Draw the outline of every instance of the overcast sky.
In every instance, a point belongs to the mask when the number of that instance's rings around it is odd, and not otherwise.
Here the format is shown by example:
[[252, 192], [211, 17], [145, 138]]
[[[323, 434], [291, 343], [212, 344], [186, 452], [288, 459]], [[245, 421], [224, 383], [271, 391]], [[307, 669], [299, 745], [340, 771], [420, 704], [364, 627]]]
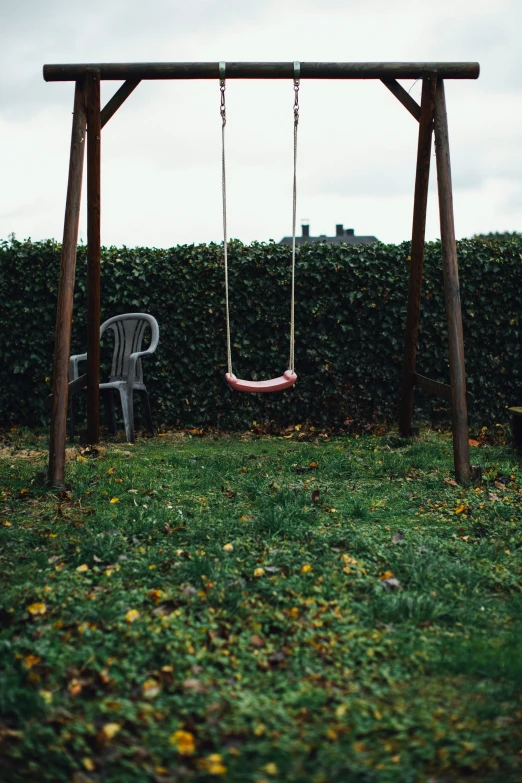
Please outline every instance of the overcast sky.
[[[437, 0], [436, 4], [407, 0], [168, 0], [0, 0], [2, 43], [0, 50], [0, 239], [13, 232], [20, 239], [62, 238], [74, 84], [43, 82], [43, 63], [248, 60], [283, 61], [479, 61], [480, 79], [446, 82], [457, 237], [492, 231], [522, 230], [522, 91], [521, 0]], [[161, 246], [221, 240], [221, 197], [219, 87], [217, 82], [142, 82], [102, 132], [102, 244]], [[300, 92], [298, 220], [310, 223], [312, 235], [334, 233], [336, 222], [391, 243], [410, 237], [418, 124], [381, 83], [370, 81], [303, 81]], [[291, 81], [233, 81], [227, 85], [229, 233], [244, 241], [278, 239], [291, 233], [293, 87]], [[434, 158], [432, 169], [427, 231], [428, 240], [439, 236]], [[102, 103], [118, 88], [118, 82], [103, 83]], [[420, 84], [402, 83], [420, 101]], [[86, 241], [85, 197], [79, 235]]]

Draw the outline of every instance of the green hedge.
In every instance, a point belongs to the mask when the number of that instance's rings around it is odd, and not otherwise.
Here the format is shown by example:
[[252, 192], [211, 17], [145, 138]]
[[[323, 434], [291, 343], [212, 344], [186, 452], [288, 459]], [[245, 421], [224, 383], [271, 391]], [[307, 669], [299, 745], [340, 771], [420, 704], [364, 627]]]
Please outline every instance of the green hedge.
[[[152, 398], [157, 423], [198, 426], [209, 424], [224, 427], [249, 427], [253, 420], [337, 426], [395, 416], [400, 381], [408, 274], [409, 242], [397, 246], [380, 244], [369, 246], [306, 245], [300, 248], [297, 264], [296, 313], [296, 368], [300, 379], [292, 391], [271, 395], [243, 395], [230, 392], [223, 378], [226, 367], [222, 251], [218, 245], [180, 246], [168, 250], [106, 247], [102, 254], [102, 318], [137, 310], [153, 313], [161, 326], [159, 351], [145, 365], [145, 376]], [[474, 425], [506, 421], [506, 406], [522, 403], [522, 358], [519, 322], [521, 312], [522, 240], [515, 238], [493, 242], [476, 239], [461, 241], [458, 246], [468, 385], [475, 398], [469, 414]], [[50, 392], [60, 249], [56, 242], [0, 242], [0, 420], [36, 424], [49, 421], [43, 400]], [[278, 375], [287, 367], [290, 269], [290, 248], [275, 243], [244, 245], [234, 240], [230, 248], [230, 276], [234, 370], [239, 376], [250, 378]], [[418, 362], [418, 372], [448, 383], [447, 339], [443, 295], [440, 242], [427, 243]], [[78, 251], [72, 352], [85, 351], [86, 253], [83, 246]], [[436, 398], [416, 392], [417, 415], [434, 419], [448, 415], [445, 406]]]

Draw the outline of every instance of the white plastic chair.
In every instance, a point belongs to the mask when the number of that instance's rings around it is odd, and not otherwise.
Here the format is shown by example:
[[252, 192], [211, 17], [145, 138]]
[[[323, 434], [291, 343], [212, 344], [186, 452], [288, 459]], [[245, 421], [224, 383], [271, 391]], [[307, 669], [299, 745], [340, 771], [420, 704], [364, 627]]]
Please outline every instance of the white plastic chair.
[[[99, 384], [100, 391], [103, 395], [106, 405], [109, 429], [112, 433], [116, 433], [116, 423], [114, 409], [113, 391], [117, 390], [120, 395], [127, 442], [134, 443], [134, 405], [133, 394], [135, 390], [142, 395], [148, 429], [154, 434], [149, 398], [143, 379], [142, 358], [155, 352], [159, 341], [159, 327], [155, 317], [144, 313], [130, 313], [111, 317], [100, 326], [100, 339], [108, 329], [113, 330], [114, 340], [111, 373], [109, 382]], [[69, 362], [69, 382], [80, 379], [78, 363], [87, 359], [87, 353], [71, 356]], [[70, 416], [70, 438], [74, 441], [75, 415], [73, 392], [70, 396], [69, 408]], [[149, 347], [145, 350], [141, 350], [143, 338], [149, 325], [151, 329], [151, 339]]]

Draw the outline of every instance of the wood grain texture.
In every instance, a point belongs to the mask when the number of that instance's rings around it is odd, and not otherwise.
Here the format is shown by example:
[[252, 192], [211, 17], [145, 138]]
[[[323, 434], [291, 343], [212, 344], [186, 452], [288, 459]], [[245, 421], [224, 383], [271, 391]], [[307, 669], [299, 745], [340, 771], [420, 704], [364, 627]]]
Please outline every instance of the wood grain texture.
[[100, 413], [99, 394], [100, 370], [100, 268], [101, 246], [100, 216], [101, 202], [101, 123], [100, 100], [100, 73], [95, 68], [87, 71], [86, 82], [87, 144], [87, 326], [87, 440], [91, 445], [99, 442]]
[[445, 297], [448, 330], [452, 419], [455, 473], [457, 482], [465, 485], [469, 484], [471, 477], [468, 435], [468, 425], [463, 333], [453, 207], [448, 124], [443, 80], [438, 81], [435, 103], [435, 134], [440, 223]]
[[125, 101], [140, 83], [140, 79], [130, 79], [125, 81], [101, 111], [101, 127], [103, 128]]
[[[300, 79], [419, 79], [425, 71], [437, 71], [440, 77], [448, 79], [477, 79], [480, 71], [480, 64], [473, 62], [380, 62], [376, 63], [358, 62], [352, 63], [301, 62]], [[45, 81], [71, 81], [85, 75], [88, 68], [99, 69], [102, 80], [194, 79], [219, 79], [219, 62], [183, 62], [181, 63], [110, 63], [88, 64], [48, 64], [43, 66], [43, 76]], [[294, 79], [294, 62], [226, 62], [226, 79]]]
[[85, 105], [85, 84], [83, 79], [76, 82], [73, 115], [68, 180], [61, 259], [57, 310], [53, 378], [53, 391], [50, 436], [48, 478], [50, 486], [63, 487], [64, 481], [66, 434], [68, 399], [68, 370], [71, 342], [72, 317], [81, 196], [84, 159], [86, 118]]
[[437, 73], [428, 71], [423, 77], [420, 115], [414, 201], [410, 270], [405, 337], [402, 386], [399, 419], [399, 430], [404, 437], [410, 434], [412, 425], [414, 394], [414, 378], [416, 363], [424, 256], [426, 219], [435, 101], [435, 96], [437, 85]]
[[421, 108], [406, 90], [395, 79], [389, 78], [383, 78], [381, 81], [414, 117], [418, 121], [420, 121], [421, 113]]

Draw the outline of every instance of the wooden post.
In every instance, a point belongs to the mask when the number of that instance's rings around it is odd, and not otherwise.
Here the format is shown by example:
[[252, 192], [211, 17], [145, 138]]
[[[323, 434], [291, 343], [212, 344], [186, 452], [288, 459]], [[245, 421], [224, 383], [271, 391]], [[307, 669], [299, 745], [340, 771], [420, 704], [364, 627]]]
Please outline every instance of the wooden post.
[[57, 310], [53, 379], [53, 391], [50, 436], [48, 478], [50, 485], [58, 487], [64, 487], [66, 432], [68, 397], [68, 368], [70, 352], [75, 275], [84, 156], [86, 115], [85, 110], [85, 83], [83, 78], [76, 82], [73, 115], [68, 182], [65, 213]]
[[405, 337], [402, 389], [400, 408], [399, 428], [401, 435], [405, 437], [411, 434], [414, 394], [414, 382], [420, 312], [421, 293], [424, 257], [426, 219], [435, 98], [437, 83], [437, 75], [434, 71], [424, 74], [423, 80], [419, 129], [413, 219], [409, 285]]
[[435, 137], [442, 254], [445, 298], [448, 328], [451, 395], [453, 442], [456, 480], [463, 485], [469, 484], [471, 477], [469, 450], [463, 334], [454, 220], [448, 129], [444, 85], [443, 79], [438, 81], [435, 103]]
[[87, 439], [90, 444], [99, 443], [100, 412], [99, 395], [100, 369], [100, 202], [101, 180], [101, 139], [100, 74], [99, 70], [89, 69], [86, 76], [87, 146], [87, 240], [88, 244], [87, 255]]

